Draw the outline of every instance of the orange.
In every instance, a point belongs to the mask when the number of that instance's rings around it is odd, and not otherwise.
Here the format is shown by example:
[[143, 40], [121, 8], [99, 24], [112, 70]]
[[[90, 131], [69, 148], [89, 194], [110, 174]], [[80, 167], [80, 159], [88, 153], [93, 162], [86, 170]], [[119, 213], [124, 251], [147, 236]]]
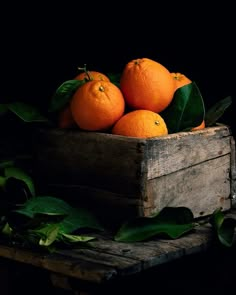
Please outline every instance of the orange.
[[171, 76], [174, 78], [175, 84], [175, 90], [176, 90], [181, 87], [189, 84], [193, 82], [188, 78], [188, 77], [181, 73], [179, 73], [171, 72]]
[[76, 91], [73, 96], [71, 100], [70, 106], [73, 118], [79, 127], [84, 130], [93, 131], [97, 131], [106, 130], [112, 127], [120, 117], [124, 114], [125, 106], [125, 101], [123, 95], [121, 91], [116, 85], [111, 82], [107, 81], [92, 80], [80, 86]]
[[[193, 82], [185, 75], [181, 73], [177, 72], [178, 73], [172, 72], [171, 71], [171, 76], [172, 76], [175, 82], [175, 90], [177, 90], [179, 88], [189, 84]], [[205, 120], [203, 120], [201, 124], [191, 129], [191, 131], [200, 130], [204, 128], [205, 128]]]
[[205, 128], [205, 120], [203, 120], [201, 124], [191, 129], [191, 131], [193, 131], [200, 130]]
[[61, 128], [71, 128], [76, 126], [76, 124], [72, 116], [71, 110], [69, 106], [66, 106], [65, 108], [61, 110], [58, 116], [58, 127]]
[[153, 60], [146, 58], [139, 58], [131, 61], [126, 64], [121, 74], [120, 84], [120, 88], [123, 94], [128, 106], [132, 109], [144, 109], [159, 113], [165, 109], [171, 102], [173, 98], [175, 87], [175, 83], [169, 71], [166, 67], [159, 63]]
[[87, 81], [90, 80], [95, 80], [110, 81], [109, 77], [102, 73], [97, 71], [89, 71], [85, 72], [82, 72], [75, 77], [74, 79], [77, 80], [82, 80], [86, 79]]
[[143, 138], [153, 137], [160, 136], [168, 134], [168, 130], [165, 122], [163, 118], [158, 114], [152, 111], [146, 110], [134, 110], [127, 113], [122, 116], [115, 124], [112, 129], [112, 134], [127, 136]]

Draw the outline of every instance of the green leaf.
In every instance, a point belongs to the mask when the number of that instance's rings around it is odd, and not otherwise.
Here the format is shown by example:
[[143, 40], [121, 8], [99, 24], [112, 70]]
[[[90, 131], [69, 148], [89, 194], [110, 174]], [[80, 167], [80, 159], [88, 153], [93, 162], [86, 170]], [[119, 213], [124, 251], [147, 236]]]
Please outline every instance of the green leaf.
[[51, 112], [59, 111], [60, 110], [67, 105], [70, 100], [75, 92], [82, 84], [87, 83], [83, 80], [68, 80], [63, 83], [58, 87], [51, 100], [50, 101], [49, 107], [48, 111]]
[[12, 232], [12, 229], [8, 223], [6, 223], [3, 227], [1, 231], [4, 235], [9, 236], [11, 236]]
[[125, 223], [121, 227], [116, 234], [114, 238], [116, 241], [129, 242], [133, 242], [142, 241], [150, 238], [159, 234], [163, 234], [173, 239], [175, 239], [192, 230], [195, 226], [194, 221], [193, 214], [189, 208], [183, 207], [165, 207], [156, 215], [152, 217], [139, 217]]
[[[43, 219], [49, 222], [51, 216], [51, 221], [55, 221], [55, 218], [59, 218], [64, 215], [60, 222], [60, 228], [63, 232], [68, 234], [82, 228], [92, 229], [103, 230], [103, 228], [97, 220], [94, 215], [85, 209], [81, 208], [75, 208], [71, 207], [68, 203], [61, 199], [48, 196], [40, 196], [31, 199], [26, 202], [23, 207], [13, 211], [15, 212], [27, 216], [31, 218], [38, 218], [43, 214], [48, 215]], [[42, 217], [44, 216], [41, 216], [41, 220], [43, 220]]]
[[63, 242], [67, 243], [71, 243], [86, 242], [90, 241], [95, 239], [95, 237], [87, 236], [77, 235], [73, 235], [69, 234], [61, 233], [61, 237], [60, 238]]
[[30, 233], [29, 239], [30, 237], [31, 242], [37, 243], [41, 246], [46, 246], [46, 247], [50, 246], [55, 242], [61, 242], [69, 244], [72, 243], [86, 242], [96, 239], [93, 237], [89, 236], [73, 235], [64, 233], [61, 229], [61, 228], [60, 224], [44, 224], [39, 228], [31, 230], [32, 229], [28, 230], [29, 235]]
[[52, 197], [50, 196], [37, 196], [37, 197], [29, 199], [28, 201], [23, 204], [22, 208], [16, 210], [14, 211], [32, 218], [37, 214], [53, 214], [53, 213], [57, 214], [61, 214], [68, 215], [72, 207], [67, 203], [61, 199]]
[[35, 196], [35, 188], [34, 183], [31, 177], [23, 170], [19, 168], [15, 167], [6, 167], [4, 170], [5, 177], [7, 178], [7, 179], [12, 177], [20, 180], [24, 182], [28, 188], [30, 192], [33, 197]]
[[24, 230], [32, 230], [44, 226], [48, 224], [60, 224], [61, 221], [67, 216], [66, 214], [52, 213], [37, 213], [32, 216], [32, 213], [29, 212], [23, 209], [15, 209], [17, 210], [12, 210], [8, 215], [8, 221], [11, 227], [17, 232]]
[[222, 208], [217, 208], [213, 213], [211, 216], [210, 221], [211, 225], [213, 226], [214, 230], [218, 231], [218, 230], [221, 226], [224, 220], [224, 215], [221, 209]]
[[217, 121], [224, 113], [227, 108], [232, 104], [232, 97], [229, 96], [221, 100], [215, 104], [206, 112], [205, 121], [206, 126], [213, 126]]
[[174, 133], [182, 131], [186, 131], [201, 124], [205, 116], [205, 108], [202, 96], [198, 87], [195, 82], [189, 84], [182, 87], [178, 88], [174, 95], [174, 97], [171, 103], [164, 111], [160, 113], [163, 118], [166, 122], [169, 133]]
[[71, 233], [77, 230], [86, 228], [89, 229], [94, 229], [103, 231], [104, 229], [102, 226], [95, 217], [95, 216], [85, 209], [83, 208], [71, 208], [69, 214], [61, 223], [61, 228], [64, 233]]
[[231, 218], [225, 218], [223, 223], [222, 224], [222, 225], [218, 231], [218, 237], [221, 243], [226, 246], [229, 247], [230, 247], [233, 245], [234, 241], [234, 235], [236, 224], [236, 220]]
[[48, 122], [48, 119], [41, 114], [37, 108], [31, 105], [21, 102], [16, 102], [8, 104], [8, 109], [11, 111], [21, 119], [26, 122]]
[[39, 242], [38, 242], [40, 246], [49, 246], [54, 242], [56, 241], [59, 233], [60, 226], [57, 224], [47, 224], [38, 229], [30, 230], [29, 229], [29, 233], [33, 234], [34, 236], [39, 238]]
[[21, 233], [22, 239], [26, 241], [30, 241], [31, 244], [36, 244], [40, 246], [51, 246], [55, 241], [66, 242], [67, 244], [71, 242], [85, 242], [94, 239], [93, 237], [76, 235], [72, 233], [79, 229], [92, 229], [103, 230], [102, 226], [97, 221], [95, 217], [91, 213], [84, 209], [71, 207], [68, 203], [63, 200], [49, 196], [41, 196], [30, 199], [18, 209], [12, 210], [12, 214], [9, 214], [9, 221], [11, 226], [15, 232]]
[[209, 221], [217, 235], [219, 242], [223, 245], [227, 247], [231, 247], [233, 245], [234, 241], [234, 235], [236, 224], [236, 220], [232, 218], [228, 217], [226, 217], [223, 213], [221, 208], [217, 208], [213, 213]]

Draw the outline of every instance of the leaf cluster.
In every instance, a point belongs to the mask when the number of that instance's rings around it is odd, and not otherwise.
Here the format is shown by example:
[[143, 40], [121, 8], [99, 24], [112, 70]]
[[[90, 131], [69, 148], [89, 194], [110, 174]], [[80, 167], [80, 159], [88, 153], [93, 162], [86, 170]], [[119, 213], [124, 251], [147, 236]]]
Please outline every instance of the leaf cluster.
[[[53, 249], [55, 244], [64, 244], [83, 243], [94, 239], [94, 236], [86, 235], [84, 233], [93, 230], [103, 231], [103, 227], [94, 215], [84, 208], [75, 208], [71, 206], [66, 202], [61, 199], [56, 198], [52, 196], [38, 196], [36, 190], [33, 178], [30, 174], [20, 167], [16, 166], [14, 161], [2, 161], [0, 164], [0, 229], [0, 236], [9, 242], [18, 243], [22, 245], [35, 246], [42, 246], [48, 249]], [[83, 235], [77, 232], [83, 229]]]
[[[96, 231], [102, 231], [104, 230], [102, 226], [97, 220], [94, 215], [85, 209], [72, 207], [66, 202], [60, 199], [50, 196], [36, 196], [38, 197], [31, 198], [22, 204], [18, 204], [18, 206], [9, 210], [7, 214], [1, 216], [1, 236], [5, 241], [17, 243], [22, 246], [33, 247], [42, 247], [51, 251], [55, 249], [55, 246], [70, 245], [77, 243], [84, 243], [95, 239], [95, 237], [89, 234], [91, 230]], [[78, 232], [83, 229], [82, 233]]]

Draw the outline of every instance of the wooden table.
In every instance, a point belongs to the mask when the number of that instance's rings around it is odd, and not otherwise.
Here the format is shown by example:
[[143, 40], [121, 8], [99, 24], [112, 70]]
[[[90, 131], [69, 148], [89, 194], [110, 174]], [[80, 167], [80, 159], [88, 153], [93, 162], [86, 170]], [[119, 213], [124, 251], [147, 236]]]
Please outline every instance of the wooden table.
[[[137, 282], [138, 278], [154, 269], [158, 267], [164, 267], [174, 262], [183, 261], [186, 257], [195, 256], [202, 253], [209, 253], [209, 249], [214, 249], [217, 244], [210, 223], [205, 223], [196, 227], [194, 231], [176, 240], [162, 239], [156, 238], [145, 242], [127, 243], [115, 242], [111, 237], [99, 235], [96, 240], [90, 242], [91, 247], [71, 249], [58, 250], [52, 253], [44, 253], [16, 247], [4, 245], [0, 245], [0, 255], [2, 262], [0, 269], [0, 274], [3, 269], [14, 272], [16, 268], [20, 272], [27, 268], [33, 275], [33, 268], [37, 272], [42, 272], [37, 276], [47, 273], [50, 277], [52, 283], [57, 289], [71, 290], [72, 294], [77, 294], [78, 290], [85, 290], [89, 293], [105, 293], [106, 288], [111, 290], [112, 286], [118, 286], [123, 282], [131, 281], [135, 277]], [[228, 215], [236, 219], [236, 210], [232, 210]], [[1, 295], [10, 294], [7, 292], [1, 291]], [[6, 279], [4, 284], [9, 284]], [[9, 285], [4, 288], [9, 290]]]

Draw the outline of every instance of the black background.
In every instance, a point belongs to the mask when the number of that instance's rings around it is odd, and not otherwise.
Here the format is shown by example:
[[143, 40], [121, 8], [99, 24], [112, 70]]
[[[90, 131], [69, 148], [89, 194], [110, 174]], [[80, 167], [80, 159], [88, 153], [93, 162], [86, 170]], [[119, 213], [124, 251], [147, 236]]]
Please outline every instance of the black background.
[[233, 122], [235, 102], [234, 71], [235, 67], [234, 22], [233, 8], [228, 5], [216, 4], [207, 6], [198, 4], [170, 3], [163, 4], [157, 3], [150, 5], [147, 1], [141, 5], [129, 3], [129, 7], [123, 2], [100, 2], [62, 1], [54, 4], [33, 2], [29, 3], [8, 1], [1, 9], [1, 58], [0, 62], [1, 86], [0, 101], [14, 101], [21, 100], [38, 104], [43, 107], [47, 104], [54, 91], [63, 81], [73, 78], [77, 73], [77, 67], [86, 64], [88, 69], [106, 72], [120, 72], [128, 61], [135, 58], [148, 57], [161, 63], [173, 72], [182, 72], [198, 84], [207, 108], [227, 96], [232, 96], [233, 104], [223, 117], [224, 122], [230, 124], [234, 130]]

